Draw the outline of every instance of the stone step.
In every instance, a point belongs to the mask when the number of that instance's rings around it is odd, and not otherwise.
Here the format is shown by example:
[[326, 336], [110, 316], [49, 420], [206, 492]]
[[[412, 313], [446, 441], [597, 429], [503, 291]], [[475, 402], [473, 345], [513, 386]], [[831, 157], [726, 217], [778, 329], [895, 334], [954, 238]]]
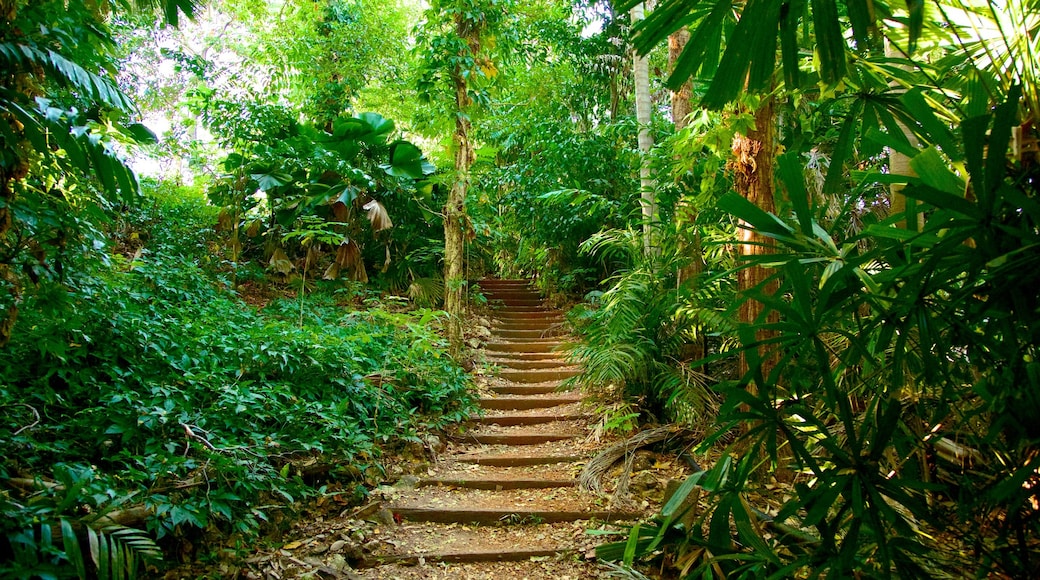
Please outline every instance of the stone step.
[[643, 512], [630, 512], [610, 510], [572, 510], [508, 509], [429, 507], [396, 507], [392, 510], [395, 517], [404, 520], [422, 522], [455, 523], [470, 523], [484, 525], [535, 523], [547, 523], [570, 522], [583, 520], [616, 521], [632, 521], [643, 517]]
[[472, 417], [471, 421], [478, 424], [487, 425], [512, 426], [518, 426], [542, 424], [559, 421], [583, 420], [590, 416], [583, 413], [560, 413], [556, 414], [550, 413], [527, 414], [517, 413], [505, 413], [497, 415], [487, 415], [480, 417]]
[[496, 490], [494, 491], [525, 489], [545, 489], [565, 487], [573, 487], [577, 485], [577, 479], [538, 479], [507, 477], [483, 478], [434, 477], [419, 480], [418, 487], [433, 486], [451, 487], [471, 489]]
[[521, 313], [539, 313], [552, 314], [558, 316], [560, 315], [559, 311], [554, 309], [549, 308], [541, 304], [534, 304], [530, 305], [515, 305], [492, 309], [492, 317], [506, 316]]
[[562, 365], [568, 364], [567, 361], [560, 357], [561, 353], [545, 352], [530, 353], [528, 352], [499, 352], [495, 353], [488, 353], [488, 358], [490, 362], [496, 363], [503, 362], [526, 361], [556, 361]]
[[491, 330], [493, 334], [502, 331], [527, 330], [535, 330], [542, 333], [559, 334], [566, 332], [563, 324], [555, 321], [537, 320], [517, 320], [515, 321], [499, 321], [492, 326]]
[[493, 410], [511, 410], [540, 409], [549, 408], [561, 405], [574, 403], [582, 400], [580, 396], [544, 396], [480, 398], [479, 403], [481, 408]]
[[520, 308], [547, 308], [542, 300], [537, 296], [502, 296], [495, 293], [494, 297], [489, 296], [488, 301], [491, 306], [497, 310]]
[[561, 390], [557, 384], [537, 385], [519, 384], [517, 385], [499, 385], [491, 386], [490, 390], [495, 393], [499, 394], [518, 395], [534, 395], [555, 393]]
[[503, 370], [499, 371], [498, 377], [503, 379], [518, 383], [539, 383], [549, 381], [561, 381], [581, 374], [581, 369], [531, 369]]
[[531, 341], [496, 341], [485, 344], [485, 350], [489, 352], [535, 353], [537, 352], [544, 353], [554, 352], [552, 351], [563, 344], [561, 341], [539, 341], [535, 342]]
[[468, 433], [458, 438], [464, 443], [475, 443], [485, 445], [512, 445], [516, 446], [535, 445], [552, 442], [573, 439], [578, 435], [567, 433], [548, 433], [513, 432], [509, 433]]
[[528, 278], [519, 278], [515, 279], [511, 278], [505, 278], [492, 277], [488, 278], [482, 278], [475, 281], [480, 284], [490, 283], [495, 284], [513, 284], [517, 283], [522, 284], [530, 284], [531, 280]]

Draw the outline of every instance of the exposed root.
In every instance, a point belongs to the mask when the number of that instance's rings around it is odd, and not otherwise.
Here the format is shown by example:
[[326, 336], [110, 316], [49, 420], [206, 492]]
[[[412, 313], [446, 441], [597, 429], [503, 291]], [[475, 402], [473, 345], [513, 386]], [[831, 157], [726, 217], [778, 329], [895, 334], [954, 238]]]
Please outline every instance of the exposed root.
[[636, 451], [640, 449], [666, 440], [684, 433], [687, 429], [674, 425], [668, 425], [643, 431], [624, 441], [607, 448], [588, 462], [579, 476], [579, 489], [603, 494], [603, 482], [608, 471], [613, 465], [624, 456], [625, 464], [621, 474], [618, 478], [614, 499], [615, 503], [620, 505], [630, 501], [627, 496], [631, 473]]

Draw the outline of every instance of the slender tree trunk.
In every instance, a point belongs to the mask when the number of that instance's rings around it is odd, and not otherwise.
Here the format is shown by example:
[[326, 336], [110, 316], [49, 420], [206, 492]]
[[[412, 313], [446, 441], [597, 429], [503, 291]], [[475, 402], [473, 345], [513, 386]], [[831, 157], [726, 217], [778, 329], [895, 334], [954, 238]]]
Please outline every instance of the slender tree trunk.
[[[638, 146], [640, 153], [640, 183], [641, 193], [640, 200], [644, 222], [644, 250], [648, 255], [655, 251], [655, 244], [652, 234], [652, 224], [658, 220], [654, 181], [651, 176], [649, 155], [654, 143], [650, 130], [651, 118], [651, 99], [649, 87], [649, 65], [647, 57], [641, 57], [633, 48], [633, 70], [636, 116], [639, 128], [638, 137]], [[644, 5], [640, 3], [633, 7], [630, 14], [633, 25], [644, 18]]]
[[467, 91], [467, 84], [461, 68], [456, 67], [451, 76], [455, 92], [456, 110], [456, 125], [453, 137], [455, 178], [449, 193], [444, 212], [445, 254], [444, 253], [445, 309], [449, 315], [449, 339], [454, 350], [461, 347], [463, 336], [463, 317], [465, 313], [464, 287], [466, 282], [463, 275], [464, 269], [464, 247], [467, 218], [465, 202], [469, 184], [469, 171], [474, 155], [469, 137], [470, 123], [467, 117], [461, 113], [469, 106], [470, 102]]
[[[680, 284], [702, 272], [704, 267], [704, 262], [699, 230], [695, 226], [698, 215], [698, 209], [685, 200], [681, 200], [676, 208], [676, 219], [679, 227], [687, 224], [695, 229], [693, 242], [683, 249], [690, 254], [690, 263], [678, 272], [678, 280]], [[674, 128], [677, 133], [688, 126], [688, 118], [692, 111], [692, 81], [688, 80], [677, 91], [671, 91], [671, 111]], [[677, 62], [690, 37], [690, 33], [685, 27], [668, 36], [668, 52], [669, 72], [674, 71]]]
[[[755, 128], [746, 135], [737, 135], [732, 143], [733, 160], [730, 165], [735, 174], [735, 189], [764, 212], [774, 212], [775, 117], [772, 98], [766, 98], [755, 112]], [[772, 252], [773, 242], [742, 221], [740, 232], [740, 259], [746, 262], [758, 256]], [[762, 266], [754, 265], [740, 270], [738, 274], [738, 291], [743, 294], [755, 289], [768, 278], [769, 271]], [[746, 298], [741, 304], [738, 313], [739, 322], [752, 325], [764, 311], [764, 304], [752, 298]], [[762, 374], [764, 379], [775, 366], [775, 357], [768, 354], [766, 347], [758, 346], [757, 353], [762, 359]], [[756, 330], [755, 340], [759, 342], [773, 337], [773, 331]], [[746, 355], [742, 354], [740, 361], [740, 373], [742, 377], [750, 368]], [[776, 284], [771, 284], [764, 289], [767, 295], [776, 291]], [[757, 385], [751, 384], [748, 388], [757, 392]]]
[[[692, 113], [691, 99], [692, 95], [692, 80], [687, 80], [678, 90], [671, 92], [671, 108], [673, 124], [677, 133], [686, 127], [688, 123], [687, 117]], [[690, 37], [689, 29], [681, 28], [668, 37], [668, 54], [669, 70], [674, 71], [676, 64]]]
[[[907, 199], [903, 192], [906, 184], [894, 183], [890, 185], [890, 215], [899, 215], [900, 218], [897, 223], [897, 227], [906, 228], [906, 221]], [[889, 171], [891, 175], [917, 176], [910, 164], [910, 158], [894, 149], [889, 149]], [[903, 55], [886, 38], [884, 43], [886, 57], [899, 57]], [[916, 138], [906, 125], [897, 119], [897, 124], [911, 144], [917, 145]], [[923, 226], [923, 215], [918, 214], [918, 227]], [[889, 86], [896, 86], [895, 81]]]
[[[705, 268], [700, 229], [697, 225], [699, 210], [688, 199], [681, 199], [676, 208], [675, 215], [676, 225], [681, 241], [680, 252], [689, 258], [688, 263], [677, 272], [677, 281], [680, 285], [695, 279]], [[689, 116], [692, 112], [692, 81], [688, 80], [677, 90], [671, 92], [671, 112], [675, 133], [687, 128]], [[669, 73], [674, 72], [676, 64], [690, 37], [689, 29], [681, 28], [668, 37], [668, 57]], [[704, 334], [700, 333], [695, 341], [690, 344], [689, 357], [694, 360], [704, 359], [707, 349]], [[692, 230], [693, 240], [687, 240], [684, 233]]]

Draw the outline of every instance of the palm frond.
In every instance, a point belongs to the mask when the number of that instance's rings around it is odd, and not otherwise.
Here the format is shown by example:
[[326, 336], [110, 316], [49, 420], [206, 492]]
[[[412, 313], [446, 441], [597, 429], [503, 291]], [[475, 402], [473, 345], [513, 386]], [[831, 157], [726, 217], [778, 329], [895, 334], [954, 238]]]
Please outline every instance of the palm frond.
[[38, 70], [42, 72], [47, 80], [82, 93], [86, 97], [120, 110], [131, 110], [133, 105], [129, 98], [119, 89], [115, 82], [91, 72], [75, 62], [53, 50], [40, 48], [29, 44], [10, 42], [0, 43], [0, 67], [10, 71], [18, 71], [36, 76]]

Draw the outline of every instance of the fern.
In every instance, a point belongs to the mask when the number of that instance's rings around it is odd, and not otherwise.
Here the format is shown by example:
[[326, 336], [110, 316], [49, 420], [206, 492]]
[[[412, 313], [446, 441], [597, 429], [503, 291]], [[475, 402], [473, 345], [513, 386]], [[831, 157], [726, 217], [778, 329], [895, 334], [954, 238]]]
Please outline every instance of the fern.
[[435, 307], [439, 305], [444, 293], [444, 282], [442, 277], [431, 277], [417, 278], [413, 280], [408, 289], [408, 295], [415, 305], [422, 307]]
[[100, 580], [130, 580], [139, 576], [140, 565], [160, 561], [163, 555], [155, 543], [144, 531], [117, 525], [106, 526], [101, 531], [88, 527], [85, 532], [87, 543], [85, 550], [72, 522], [62, 518], [59, 524], [62, 543], [60, 550], [53, 542], [52, 525], [45, 523], [34, 529], [29, 529], [7, 535], [7, 541], [13, 555], [12, 563], [0, 564], [0, 572], [4, 577], [23, 578], [55, 578], [66, 575], [70, 572], [80, 579], [93, 578]]
[[683, 346], [707, 331], [729, 333], [734, 329], [732, 323], [715, 304], [731, 290], [731, 283], [724, 277], [709, 277], [695, 286], [677, 285], [675, 276], [684, 258], [678, 248], [663, 248], [660, 255], [646, 256], [642, 250], [642, 234], [633, 230], [615, 230], [597, 233], [582, 245], [583, 251], [598, 254], [614, 261], [627, 260], [632, 264], [630, 268], [611, 280], [612, 287], [596, 296], [599, 308], [582, 312], [579, 330], [583, 332], [584, 342], [571, 348], [571, 359], [584, 365], [584, 372], [576, 380], [586, 386], [610, 384], [621, 386], [628, 397], [646, 401], [654, 412], [662, 411], [674, 419], [690, 422], [707, 415], [716, 408], [717, 403], [706, 376], [692, 369], [682, 358]]

